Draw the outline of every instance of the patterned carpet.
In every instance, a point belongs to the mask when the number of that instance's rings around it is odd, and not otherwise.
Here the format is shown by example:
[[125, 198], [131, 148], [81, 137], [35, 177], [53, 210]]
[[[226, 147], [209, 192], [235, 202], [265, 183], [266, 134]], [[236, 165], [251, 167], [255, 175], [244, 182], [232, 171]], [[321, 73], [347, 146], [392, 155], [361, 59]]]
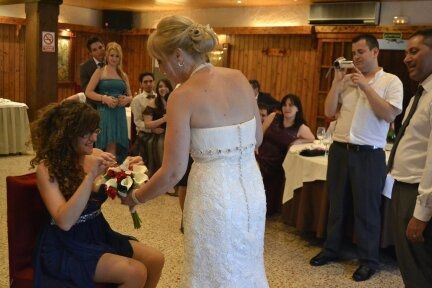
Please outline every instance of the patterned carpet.
[[[309, 259], [319, 252], [320, 248], [314, 241], [300, 237], [294, 229], [283, 224], [278, 216], [267, 221], [265, 239], [265, 259], [267, 275], [270, 286], [283, 288], [300, 287], [404, 287], [395, 261], [387, 257], [383, 257], [382, 270], [370, 280], [362, 283], [357, 283], [350, 279], [357, 266], [351, 246], [346, 254], [347, 260], [318, 268], [308, 265]], [[143, 227], [139, 230], [134, 230], [128, 210], [115, 201], [109, 200], [103, 206], [104, 215], [115, 230], [134, 236], [144, 243], [157, 248], [165, 254], [166, 262], [159, 286], [163, 288], [177, 287], [181, 276], [183, 241], [182, 235], [179, 231], [180, 220], [181, 216], [177, 198], [164, 195], [139, 207], [138, 211], [143, 221]], [[2, 180], [0, 188], [0, 257], [0, 287], [8, 287], [8, 267], [5, 177], [9, 175], [21, 175], [29, 172], [29, 162], [31, 155], [0, 157], [0, 173]]]

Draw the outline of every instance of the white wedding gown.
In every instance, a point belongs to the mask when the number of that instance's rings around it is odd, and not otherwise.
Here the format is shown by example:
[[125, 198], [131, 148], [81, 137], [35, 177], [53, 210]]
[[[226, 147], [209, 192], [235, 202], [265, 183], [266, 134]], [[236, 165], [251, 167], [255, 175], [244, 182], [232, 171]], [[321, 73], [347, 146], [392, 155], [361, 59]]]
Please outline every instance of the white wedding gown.
[[254, 156], [256, 121], [252, 120], [236, 125], [211, 128], [191, 129], [191, 152], [194, 162], [189, 177], [184, 211], [185, 251], [184, 269], [181, 288], [264, 288], [268, 286], [264, 265], [263, 254], [266, 207], [266, 202], [262, 178]]

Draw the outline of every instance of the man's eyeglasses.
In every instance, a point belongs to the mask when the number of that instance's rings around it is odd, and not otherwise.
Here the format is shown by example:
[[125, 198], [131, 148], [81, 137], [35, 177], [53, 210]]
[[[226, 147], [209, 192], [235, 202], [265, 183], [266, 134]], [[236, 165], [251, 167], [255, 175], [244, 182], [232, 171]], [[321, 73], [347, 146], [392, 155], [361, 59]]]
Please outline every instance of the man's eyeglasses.
[[102, 129], [98, 128], [93, 131], [94, 132], [84, 134], [82, 137], [85, 138], [89, 138], [94, 134], [98, 134], [96, 135], [100, 134], [101, 130]]

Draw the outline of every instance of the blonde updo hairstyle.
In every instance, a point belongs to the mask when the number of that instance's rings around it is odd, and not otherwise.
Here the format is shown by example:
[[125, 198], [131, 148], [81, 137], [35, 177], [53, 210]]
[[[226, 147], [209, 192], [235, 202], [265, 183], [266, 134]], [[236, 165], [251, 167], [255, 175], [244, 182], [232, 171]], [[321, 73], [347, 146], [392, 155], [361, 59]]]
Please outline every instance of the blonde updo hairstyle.
[[158, 24], [155, 31], [149, 36], [147, 47], [149, 53], [153, 58], [160, 59], [165, 59], [175, 51], [175, 49], [179, 48], [186, 52], [195, 60], [205, 60], [207, 53], [213, 50], [218, 43], [218, 38], [215, 32], [207, 25], [207, 26], [199, 24], [184, 16], [170, 16], [162, 19]]
[[114, 42], [109, 42], [106, 47], [106, 63], [108, 63], [108, 58], [111, 51], [115, 51], [119, 56], [119, 63], [116, 69], [120, 77], [124, 80], [126, 80], [126, 75], [122, 69], [122, 63], [123, 55], [121, 46], [118, 43]]

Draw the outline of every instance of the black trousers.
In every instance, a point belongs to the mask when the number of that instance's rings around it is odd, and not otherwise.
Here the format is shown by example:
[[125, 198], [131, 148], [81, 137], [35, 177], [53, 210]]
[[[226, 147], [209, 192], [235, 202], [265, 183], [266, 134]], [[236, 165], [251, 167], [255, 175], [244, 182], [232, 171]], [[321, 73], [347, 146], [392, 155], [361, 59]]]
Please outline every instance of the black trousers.
[[354, 229], [356, 237], [358, 258], [360, 263], [374, 269], [379, 269], [379, 246], [381, 226], [381, 215], [380, 211], [381, 195], [385, 182], [386, 175], [385, 152], [381, 149], [366, 149], [356, 150], [352, 147], [339, 145], [341, 143], [333, 143], [330, 148], [329, 153], [327, 176], [327, 181], [329, 197], [329, 214], [327, 230], [327, 237], [323, 251], [325, 255], [332, 256], [338, 256], [343, 238], [345, 222], [350, 213], [349, 209], [353, 208], [354, 220]]
[[404, 283], [409, 288], [421, 288], [432, 287], [432, 226], [430, 221], [423, 234], [425, 241], [424, 243], [418, 243], [414, 244], [408, 240], [405, 233], [409, 220], [412, 218], [418, 194], [418, 184], [411, 184], [395, 181], [392, 194], [392, 208], [393, 226], [395, 245], [398, 262]]

